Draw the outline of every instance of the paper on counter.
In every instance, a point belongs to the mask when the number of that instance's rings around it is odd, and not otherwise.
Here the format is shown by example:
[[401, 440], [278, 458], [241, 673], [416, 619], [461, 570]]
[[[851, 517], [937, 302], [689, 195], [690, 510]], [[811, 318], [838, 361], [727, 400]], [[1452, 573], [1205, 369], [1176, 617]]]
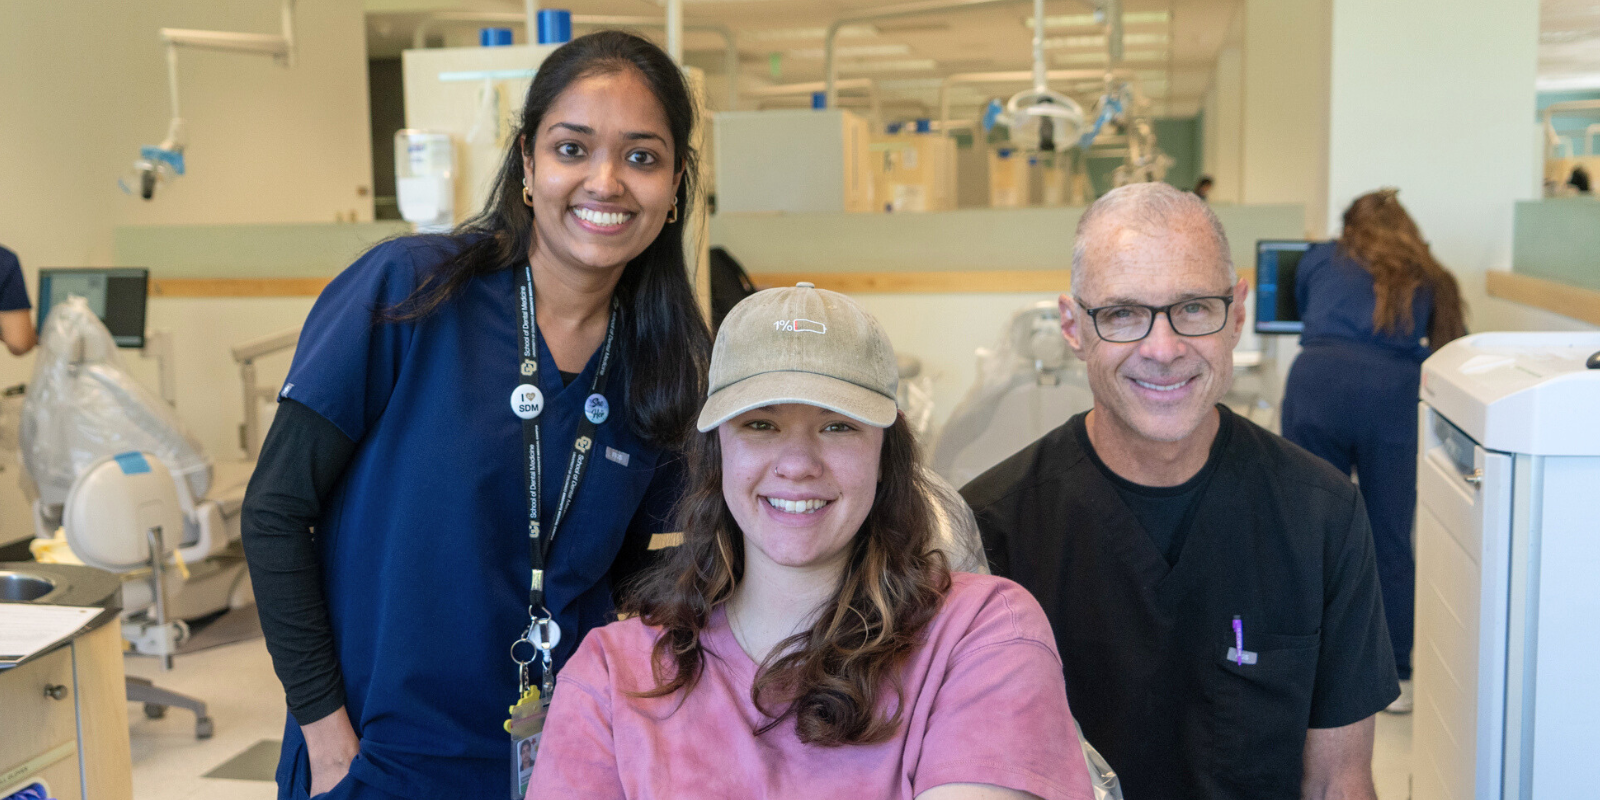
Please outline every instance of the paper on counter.
[[75, 634], [102, 612], [101, 608], [26, 604], [22, 603], [0, 603], [0, 669], [5, 669]]

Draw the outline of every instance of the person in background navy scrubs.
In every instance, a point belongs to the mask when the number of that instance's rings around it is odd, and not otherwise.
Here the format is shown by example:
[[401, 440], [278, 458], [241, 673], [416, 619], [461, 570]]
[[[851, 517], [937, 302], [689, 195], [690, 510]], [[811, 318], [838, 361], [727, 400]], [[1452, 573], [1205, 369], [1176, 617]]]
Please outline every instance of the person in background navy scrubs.
[[1347, 475], [1354, 467], [1371, 525], [1384, 604], [1402, 694], [1388, 710], [1398, 713], [1410, 712], [1415, 566], [1411, 537], [1416, 498], [1417, 414], [1421, 363], [1440, 346], [1465, 334], [1463, 305], [1456, 280], [1433, 257], [1417, 226], [1397, 199], [1397, 190], [1386, 189], [1361, 196], [1345, 211], [1341, 239], [1313, 246], [1298, 262], [1295, 296], [1303, 323], [1302, 350], [1289, 372], [1282, 408], [1283, 436], [1326, 460]]
[[650, 535], [665, 531], [683, 481], [678, 457], [704, 395], [710, 338], [688, 280], [683, 253], [683, 221], [695, 176], [694, 108], [678, 66], [648, 40], [612, 30], [575, 39], [546, 58], [528, 92], [521, 121], [485, 208], [451, 235], [401, 237], [375, 246], [328, 285], [308, 317], [243, 509], [244, 538], [264, 633], [290, 709], [277, 778], [280, 798], [509, 798], [514, 753], [503, 723], [518, 697], [517, 671], [508, 651], [529, 624], [530, 552], [522, 421], [508, 401], [529, 372], [522, 362], [518, 276], [531, 270], [537, 333], [542, 525], [551, 523], [578, 433], [603, 353], [614, 298], [619, 326], [589, 465], [551, 547], [545, 573], [545, 604], [563, 633], [553, 659], [558, 670], [587, 632], [614, 619], [613, 590], [646, 563]]
[[19, 259], [12, 251], [0, 246], [0, 339], [12, 354], [19, 356], [29, 352], [37, 343], [36, 330], [30, 313], [31, 307]]

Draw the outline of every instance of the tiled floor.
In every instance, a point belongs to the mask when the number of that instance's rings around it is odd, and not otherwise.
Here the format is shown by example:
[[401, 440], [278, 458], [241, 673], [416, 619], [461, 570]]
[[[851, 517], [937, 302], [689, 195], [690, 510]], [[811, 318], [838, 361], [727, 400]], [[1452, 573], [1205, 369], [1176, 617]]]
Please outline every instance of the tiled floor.
[[[281, 738], [284, 719], [283, 695], [261, 639], [254, 640], [180, 656], [171, 672], [162, 672], [156, 659], [127, 656], [127, 673], [152, 679], [160, 686], [199, 697], [208, 703], [216, 726], [213, 739], [198, 742], [193, 735], [193, 714], [174, 708], [161, 720], [145, 720], [140, 707], [130, 706], [135, 800], [209, 800], [223, 796], [233, 800], [264, 800], [276, 797], [276, 786], [269, 781], [228, 780], [200, 777], [264, 739]], [[1410, 800], [1411, 716], [1378, 715], [1374, 772], [1380, 800]]]
[[212, 800], [223, 797], [233, 800], [266, 800], [276, 797], [276, 785], [269, 781], [230, 780], [200, 777], [263, 739], [281, 739], [286, 714], [281, 686], [273, 672], [261, 638], [178, 656], [173, 671], [163, 672], [157, 659], [126, 655], [127, 674], [153, 679], [158, 686], [197, 697], [207, 703], [216, 728], [213, 738], [201, 742], [194, 737], [194, 714], [174, 707], [160, 720], [145, 719], [141, 705], [129, 704], [135, 800]]
[[1373, 773], [1379, 800], [1411, 800], [1411, 775], [1412, 715], [1395, 715], [1380, 713], [1377, 718], [1373, 765]]

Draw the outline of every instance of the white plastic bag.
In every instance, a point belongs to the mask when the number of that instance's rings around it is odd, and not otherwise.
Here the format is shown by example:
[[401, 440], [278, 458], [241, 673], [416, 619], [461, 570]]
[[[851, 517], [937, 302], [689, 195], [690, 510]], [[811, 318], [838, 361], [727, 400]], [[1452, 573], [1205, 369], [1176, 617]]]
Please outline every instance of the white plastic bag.
[[71, 297], [53, 308], [43, 327], [32, 381], [27, 389], [19, 435], [23, 462], [38, 488], [40, 499], [46, 506], [62, 504], [79, 472], [101, 457], [132, 451], [154, 453], [197, 499], [210, 489], [212, 465], [198, 442], [180, 424], [173, 409], [127, 373], [110, 332], [81, 297]]

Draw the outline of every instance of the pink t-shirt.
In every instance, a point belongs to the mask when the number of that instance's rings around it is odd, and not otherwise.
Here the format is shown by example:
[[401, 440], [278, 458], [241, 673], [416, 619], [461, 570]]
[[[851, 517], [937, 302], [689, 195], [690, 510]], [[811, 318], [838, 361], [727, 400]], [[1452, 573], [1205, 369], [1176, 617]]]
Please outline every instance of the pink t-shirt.
[[749, 696], [758, 665], [737, 644], [719, 607], [702, 639], [707, 655], [703, 676], [688, 697], [638, 698], [628, 693], [654, 688], [650, 659], [658, 631], [633, 618], [591, 632], [559, 676], [527, 798], [631, 798], [635, 800], [677, 800], [683, 798], [910, 798], [947, 783], [982, 783], [1029, 792], [1047, 800], [1089, 800], [1093, 793], [1068, 706], [1060, 661], [1048, 621], [1037, 601], [1017, 584], [1002, 578], [955, 572], [949, 594], [903, 673], [904, 712], [897, 737], [877, 744], [828, 747], [804, 744], [798, 739], [792, 717], [759, 737], [753, 732], [766, 721]]

